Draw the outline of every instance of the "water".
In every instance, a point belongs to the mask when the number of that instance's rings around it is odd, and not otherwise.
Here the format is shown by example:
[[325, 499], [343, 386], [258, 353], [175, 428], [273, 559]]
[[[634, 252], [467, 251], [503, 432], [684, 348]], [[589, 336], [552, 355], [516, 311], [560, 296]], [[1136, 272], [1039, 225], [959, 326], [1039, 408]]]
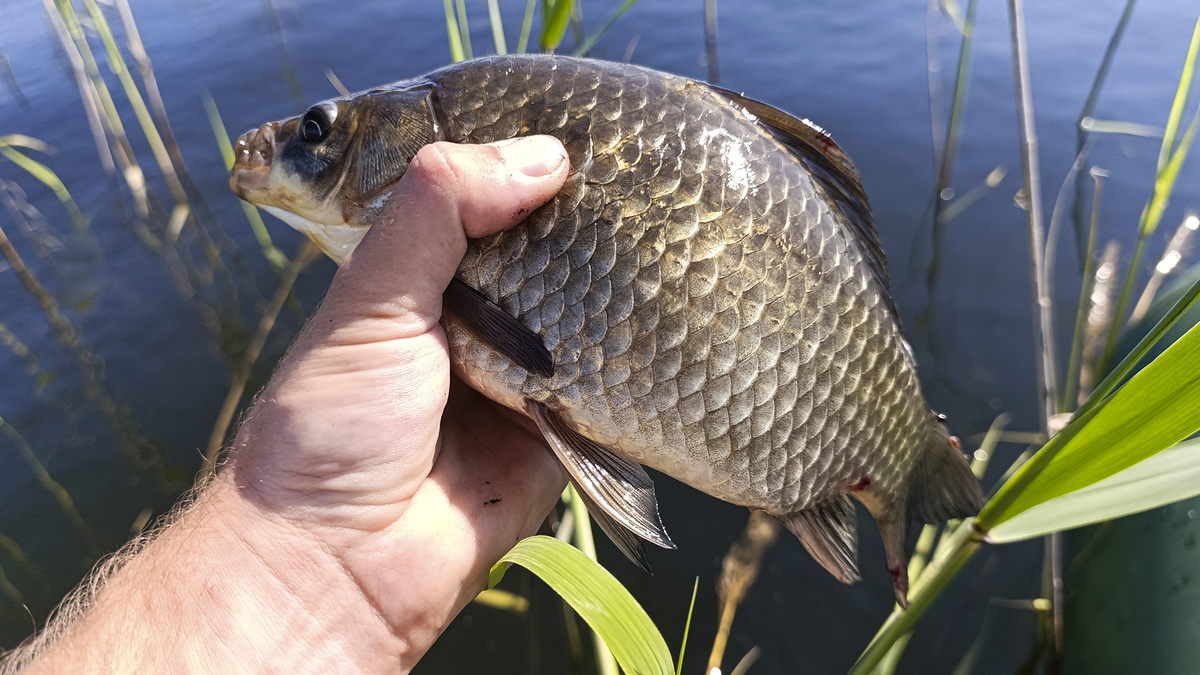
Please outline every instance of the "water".
[[[979, 435], [1001, 411], [1013, 414], [1012, 429], [1030, 430], [1036, 423], [1027, 241], [1023, 212], [1012, 205], [1020, 174], [1007, 14], [1002, 3], [980, 3], [965, 125], [951, 184], [964, 195], [1000, 166], [1005, 179], [946, 227], [938, 286], [924, 285], [931, 259], [929, 215], [934, 173], [926, 57], [926, 7], [919, 1], [861, 3], [724, 2], [720, 11], [721, 84], [810, 118], [830, 130], [861, 170], [891, 267], [897, 299], [920, 361], [927, 394], [965, 439]], [[195, 468], [232, 374], [204, 313], [183, 297], [159, 254], [149, 251], [115, 215], [112, 184], [103, 174], [69, 66], [36, 0], [5, 0], [0, 7], [0, 46], [29, 106], [10, 90], [0, 90], [0, 132], [32, 135], [57, 149], [53, 156], [33, 155], [56, 171], [91, 221], [87, 233], [76, 237], [52, 192], [7, 162], [0, 162], [0, 179], [17, 182], [65, 244], [40, 258], [7, 214], [0, 223], [104, 365], [107, 387], [127, 403], [141, 434], [160, 443], [173, 464]], [[187, 166], [229, 241], [241, 319], [251, 325], [275, 284], [227, 181], [201, 100], [208, 91], [232, 134], [335, 94], [324, 73], [332, 70], [351, 91], [426, 72], [449, 61], [441, 2], [362, 2], [347, 10], [311, 0], [171, 2], [134, 2], [132, 7]], [[76, 356], [63, 347], [10, 268], [0, 269], [0, 321], [37, 356], [35, 372], [9, 349], [0, 349], [0, 414], [70, 493], [103, 547], [117, 546], [147, 504], [160, 513], [172, 495], [129, 471], [114, 433], [82, 391]], [[727, 654], [727, 666], [757, 644], [763, 653], [752, 673], [845, 671], [891, 608], [891, 591], [874, 525], [864, 517], [860, 524], [862, 584], [845, 588], [822, 571], [792, 538], [780, 538], [738, 615]], [[1036, 628], [1033, 613], [992, 603], [990, 598], [1032, 598], [1038, 594], [1039, 547], [1031, 545], [986, 551], [961, 575], [917, 631], [903, 672], [949, 672], [990, 617], [978, 673], [1012, 673], [1026, 656]], [[606, 545], [601, 554], [644, 603], [672, 646], [678, 645], [693, 578], [701, 579], [687, 667], [699, 672], [717, 624], [713, 588], [721, 557], [745, 522], [745, 512], [659, 477], [663, 516], [680, 551], [650, 551], [655, 577], [636, 572]], [[1029, 3], [1027, 21], [1047, 213], [1075, 153], [1075, 121], [1123, 2]], [[36, 575], [0, 553], [2, 569], [22, 591], [37, 618], [86, 570], [87, 549], [21, 458], [12, 436], [0, 436], [0, 533], [13, 538], [42, 571]], [[1164, 126], [1195, 15], [1186, 2], [1139, 5], [1096, 111], [1096, 117]], [[422, 666], [426, 672], [560, 672], [566, 668], [565, 638], [553, 599], [538, 593], [535, 625], [471, 605]], [[702, 4], [643, 0], [614, 26], [594, 54], [619, 60], [635, 40], [634, 62], [702, 79], [705, 74]], [[1111, 171], [1101, 215], [1105, 238], [1121, 239], [1127, 251], [1153, 177], [1158, 139], [1104, 135], [1095, 145], [1094, 163]], [[1065, 346], [1079, 282], [1072, 237], [1063, 239], [1056, 279], [1060, 340]], [[1195, 161], [1182, 175], [1156, 248], [1200, 197]], [[951, 89], [959, 42], [951, 23], [935, 20], [944, 94]], [[298, 293], [304, 313], [312, 310], [334, 269], [322, 261], [301, 276]], [[32, 629], [27, 613], [0, 599], [0, 644], [10, 645]], [[168, 195], [128, 109], [120, 104], [136, 152], [160, 198]], [[484, 2], [468, 2], [477, 55], [491, 50]], [[298, 313], [286, 311], [265, 352], [277, 358], [298, 324]], [[299, 235], [271, 220], [271, 235], [284, 251], [297, 251]], [[586, 3], [584, 24], [594, 28], [615, 3]], [[1005, 445], [987, 480], [989, 486], [1021, 448]], [[511, 46], [524, 2], [505, 7]], [[56, 376], [35, 392], [39, 374]], [[119, 84], [106, 78], [120, 103]]]

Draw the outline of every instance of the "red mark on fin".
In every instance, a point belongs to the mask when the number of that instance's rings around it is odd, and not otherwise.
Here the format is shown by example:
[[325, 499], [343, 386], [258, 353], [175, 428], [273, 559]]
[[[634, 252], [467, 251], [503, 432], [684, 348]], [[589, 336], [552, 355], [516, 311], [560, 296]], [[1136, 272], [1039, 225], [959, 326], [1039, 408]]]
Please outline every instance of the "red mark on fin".
[[907, 609], [908, 605], [907, 596], [907, 577], [903, 563], [899, 563], [894, 566], [889, 566], [888, 569], [893, 579], [894, 590], [897, 602], [902, 608]]
[[949, 442], [951, 446], [954, 450], [961, 450], [962, 446], [961, 442], [959, 438], [955, 436], [949, 436]]
[[864, 490], [872, 484], [872, 480], [870, 476], [863, 476], [858, 482], [850, 486], [849, 489], [852, 492], [856, 492]]

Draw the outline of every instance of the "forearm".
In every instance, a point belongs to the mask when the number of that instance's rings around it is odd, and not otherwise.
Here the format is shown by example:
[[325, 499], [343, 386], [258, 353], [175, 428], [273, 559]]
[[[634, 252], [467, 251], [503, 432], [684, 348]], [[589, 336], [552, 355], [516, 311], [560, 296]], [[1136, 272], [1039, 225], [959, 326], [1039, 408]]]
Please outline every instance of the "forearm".
[[227, 474], [217, 478], [181, 517], [135, 556], [129, 558], [100, 588], [80, 615], [64, 607], [67, 626], [54, 627], [42, 653], [25, 673], [224, 672], [394, 672], [405, 645], [391, 631], [335, 556], [326, 551], [306, 532], [261, 511], [238, 494]]

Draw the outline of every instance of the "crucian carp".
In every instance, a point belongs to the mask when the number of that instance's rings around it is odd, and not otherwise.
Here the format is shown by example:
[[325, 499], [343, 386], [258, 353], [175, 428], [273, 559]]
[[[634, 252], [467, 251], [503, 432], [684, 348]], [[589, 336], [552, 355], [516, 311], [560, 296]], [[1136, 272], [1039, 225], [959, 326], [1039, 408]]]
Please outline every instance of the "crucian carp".
[[782, 521], [819, 563], [844, 583], [857, 581], [855, 498], [878, 521], [899, 603], [906, 604], [905, 531], [909, 518], [933, 523], [976, 514], [982, 494], [956, 441], [924, 399], [892, 296], [884, 257], [857, 170], [830, 137], [812, 124], [735, 92], [637, 66], [557, 56], [501, 56], [464, 62], [418, 77], [314, 105], [301, 116], [267, 124], [240, 137], [231, 178], [232, 190], [304, 232], [338, 263], [353, 251], [420, 147], [431, 142], [486, 143], [532, 134], [555, 135], [567, 148], [572, 172], [558, 195], [511, 230], [471, 242], [444, 300], [443, 326], [455, 375], [491, 399], [532, 417], [604, 530], [628, 556], [644, 564], [640, 538], [671, 549], [646, 465], [722, 500], [766, 511]]

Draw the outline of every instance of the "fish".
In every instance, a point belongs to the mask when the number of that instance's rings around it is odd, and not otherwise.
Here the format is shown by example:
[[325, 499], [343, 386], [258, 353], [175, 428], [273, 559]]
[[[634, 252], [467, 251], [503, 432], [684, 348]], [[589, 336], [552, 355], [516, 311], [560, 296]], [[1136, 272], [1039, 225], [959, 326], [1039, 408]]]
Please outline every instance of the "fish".
[[490, 399], [530, 417], [541, 431], [600, 526], [629, 558], [647, 568], [642, 540], [671, 549], [647, 466], [722, 500], [770, 513], [794, 534], [817, 562], [843, 583], [859, 581], [855, 499], [869, 510], [880, 530], [898, 603], [906, 607], [905, 534], [910, 517], [930, 524], [977, 514], [982, 492], [959, 445], [924, 397], [891, 291], [886, 260], [858, 172], [845, 152], [821, 128], [738, 92], [635, 65], [553, 55], [516, 55], [471, 59], [421, 76], [315, 104], [300, 116], [268, 123], [238, 139], [230, 181], [233, 191], [304, 233], [339, 263], [355, 249], [420, 147], [432, 142], [483, 143], [545, 133], [562, 140], [572, 168], [560, 193], [510, 230], [472, 241], [446, 293], [442, 320], [454, 374]]

